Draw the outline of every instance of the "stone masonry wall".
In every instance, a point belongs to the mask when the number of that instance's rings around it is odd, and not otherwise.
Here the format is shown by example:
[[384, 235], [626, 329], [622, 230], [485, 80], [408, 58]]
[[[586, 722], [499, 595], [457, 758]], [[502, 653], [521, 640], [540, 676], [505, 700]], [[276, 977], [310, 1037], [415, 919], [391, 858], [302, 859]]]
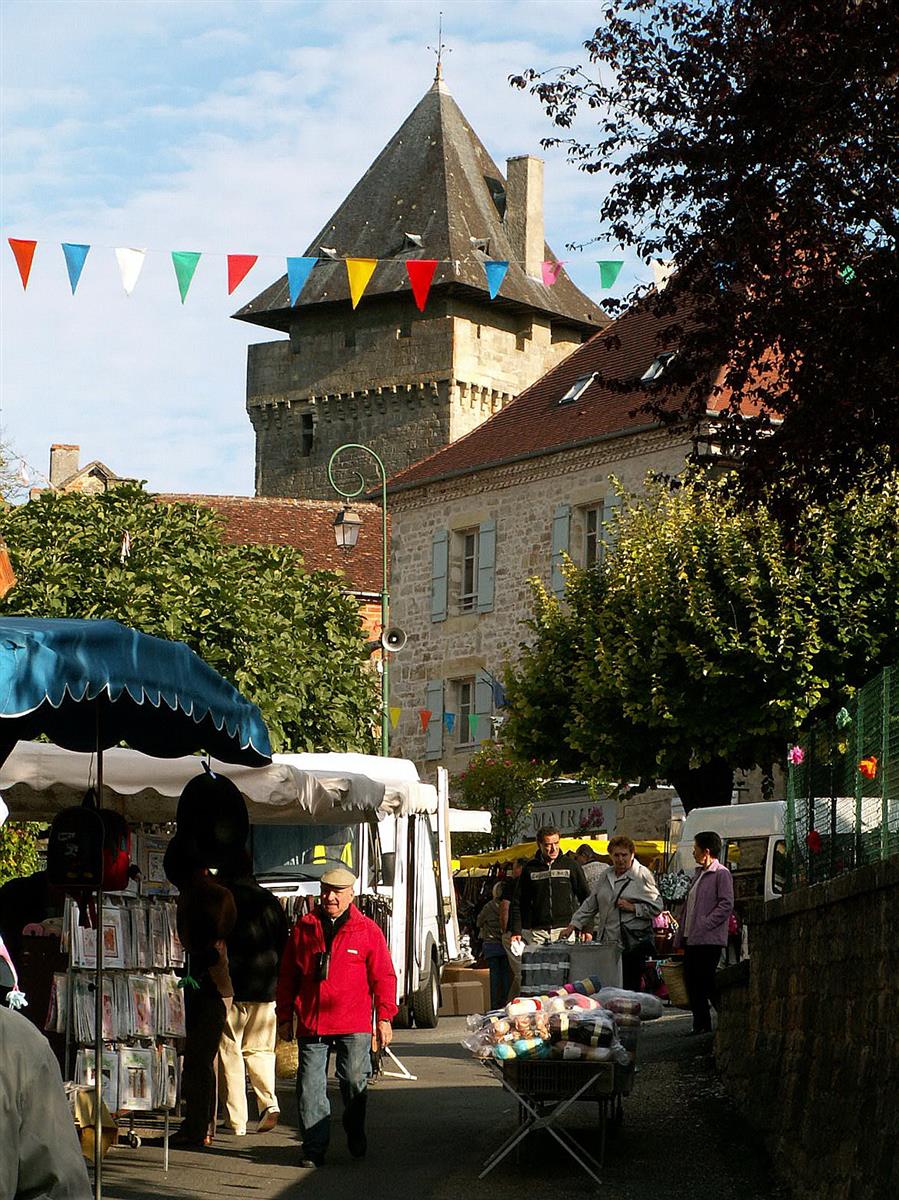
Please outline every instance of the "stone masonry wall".
[[899, 1195], [899, 970], [896, 947], [896, 915], [899, 910], [899, 859], [894, 858], [797, 892], [765, 905], [759, 901], [750, 915], [750, 960], [723, 972], [716, 1050], [718, 1066], [746, 1118], [764, 1134], [779, 1174], [791, 1186], [795, 1200], [881, 1200]]
[[522, 317], [502, 308], [436, 297], [420, 314], [409, 297], [362, 305], [355, 311], [300, 312], [288, 339], [251, 345], [248, 352], [247, 409], [256, 434], [256, 493], [262, 495], [331, 499], [334, 494], [327, 480], [327, 463], [335, 447], [347, 442], [364, 442], [382, 456], [390, 476], [475, 428], [582, 342], [580, 332], [536, 315]]
[[[485, 669], [498, 678], [528, 635], [526, 624], [532, 612], [531, 576], [550, 583], [553, 512], [559, 503], [572, 504], [570, 555], [577, 561], [583, 545], [583, 508], [602, 501], [611, 491], [607, 476], [614, 473], [630, 491], [639, 489], [648, 471], [680, 472], [689, 447], [660, 431], [615, 439], [574, 450], [548, 455], [390, 496], [392, 530], [391, 621], [407, 631], [408, 645], [391, 663], [391, 704], [403, 710], [391, 741], [392, 753], [413, 759], [426, 776], [438, 763], [457, 773], [466, 767], [473, 749], [458, 747], [458, 736], [443, 732], [443, 752], [439, 760], [426, 759], [426, 741], [416, 711], [426, 706], [427, 681], [443, 679], [452, 688], [453, 682]], [[451, 549], [448, 616], [444, 621], [431, 621], [432, 536], [437, 529], [466, 530], [490, 518], [496, 521], [495, 597], [493, 611], [460, 613], [458, 567]]]

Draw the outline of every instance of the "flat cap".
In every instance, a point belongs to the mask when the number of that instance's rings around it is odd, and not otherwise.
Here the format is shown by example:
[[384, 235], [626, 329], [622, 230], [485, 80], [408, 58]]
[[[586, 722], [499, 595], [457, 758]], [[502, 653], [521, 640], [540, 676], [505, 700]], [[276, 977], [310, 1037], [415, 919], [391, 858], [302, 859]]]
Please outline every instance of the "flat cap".
[[328, 869], [321, 877], [321, 883], [322, 883], [334, 888], [346, 888], [351, 887], [356, 883], [356, 877], [352, 872], [343, 867], [334, 867]]

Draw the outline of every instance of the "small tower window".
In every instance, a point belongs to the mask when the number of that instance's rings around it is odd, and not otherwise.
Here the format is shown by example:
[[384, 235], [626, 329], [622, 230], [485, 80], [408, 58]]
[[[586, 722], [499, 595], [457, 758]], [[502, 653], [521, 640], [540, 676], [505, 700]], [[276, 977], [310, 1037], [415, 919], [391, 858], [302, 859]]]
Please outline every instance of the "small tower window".
[[344, 331], [344, 347], [348, 349], [356, 349], [356, 335], [354, 329], [349, 329]]
[[412, 325], [411, 321], [405, 321], [397, 329], [397, 339], [411, 338], [412, 334]]
[[302, 414], [301, 429], [301, 452], [304, 457], [310, 456], [313, 448], [314, 440], [314, 417], [312, 413], [307, 412]]

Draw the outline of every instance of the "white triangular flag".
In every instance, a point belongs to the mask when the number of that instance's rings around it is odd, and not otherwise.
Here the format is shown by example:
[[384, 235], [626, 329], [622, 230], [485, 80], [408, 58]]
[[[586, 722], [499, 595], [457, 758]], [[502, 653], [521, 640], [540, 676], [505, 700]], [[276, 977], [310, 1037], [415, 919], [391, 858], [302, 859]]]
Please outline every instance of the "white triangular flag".
[[136, 284], [141, 271], [146, 253], [146, 249], [124, 248], [116, 248], [115, 252], [120, 272], [123, 287], [127, 295], [131, 294]]
[[28, 486], [30, 482], [30, 476], [24, 460], [21, 460], [19, 466], [17, 477], [19, 483], [23, 486]]
[[674, 259], [666, 260], [657, 260], [652, 261], [651, 265], [655, 284], [657, 291], [661, 292], [666, 286], [676, 269], [676, 264]]

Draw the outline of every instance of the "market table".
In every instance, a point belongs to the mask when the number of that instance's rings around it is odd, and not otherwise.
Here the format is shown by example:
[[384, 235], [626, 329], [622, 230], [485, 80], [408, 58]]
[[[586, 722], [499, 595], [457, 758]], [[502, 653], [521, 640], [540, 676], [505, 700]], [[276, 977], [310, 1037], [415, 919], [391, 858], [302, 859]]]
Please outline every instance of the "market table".
[[[483, 1178], [530, 1134], [546, 1129], [597, 1184], [601, 1183], [599, 1173], [604, 1163], [607, 1118], [612, 1110], [620, 1115], [622, 1097], [629, 1094], [633, 1085], [634, 1065], [624, 1067], [613, 1062], [554, 1059], [515, 1059], [506, 1061], [482, 1060], [486, 1068], [516, 1099], [518, 1106], [518, 1126], [486, 1160], [479, 1178]], [[558, 1122], [572, 1104], [585, 1100], [598, 1102], [600, 1118], [600, 1147], [598, 1160], [578, 1143]]]

